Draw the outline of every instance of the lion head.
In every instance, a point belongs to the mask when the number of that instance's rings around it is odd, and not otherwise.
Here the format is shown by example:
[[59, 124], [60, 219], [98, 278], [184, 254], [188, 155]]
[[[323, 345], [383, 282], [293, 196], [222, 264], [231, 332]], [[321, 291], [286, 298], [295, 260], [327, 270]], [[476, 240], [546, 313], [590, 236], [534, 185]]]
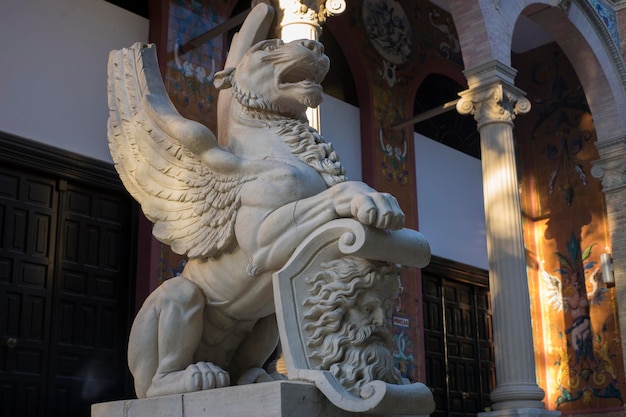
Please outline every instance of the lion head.
[[317, 41], [307, 40], [298, 40], [286, 43], [279, 39], [263, 40], [251, 47], [235, 68], [226, 68], [215, 75], [215, 85], [218, 89], [233, 88], [233, 97], [246, 108], [299, 118], [305, 111], [307, 107], [317, 107], [322, 101], [322, 81], [329, 69], [329, 59], [324, 53], [323, 45]]

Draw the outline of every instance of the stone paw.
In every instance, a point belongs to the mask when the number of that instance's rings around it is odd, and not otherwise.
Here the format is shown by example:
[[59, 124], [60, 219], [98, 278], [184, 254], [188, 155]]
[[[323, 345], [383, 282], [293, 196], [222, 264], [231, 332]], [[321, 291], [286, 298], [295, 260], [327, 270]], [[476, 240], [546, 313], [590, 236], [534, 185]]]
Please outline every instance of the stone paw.
[[188, 387], [188, 391], [198, 391], [230, 386], [230, 375], [225, 371], [219, 367], [209, 362], [197, 362], [199, 363], [189, 365], [185, 370], [184, 373], [187, 379]]

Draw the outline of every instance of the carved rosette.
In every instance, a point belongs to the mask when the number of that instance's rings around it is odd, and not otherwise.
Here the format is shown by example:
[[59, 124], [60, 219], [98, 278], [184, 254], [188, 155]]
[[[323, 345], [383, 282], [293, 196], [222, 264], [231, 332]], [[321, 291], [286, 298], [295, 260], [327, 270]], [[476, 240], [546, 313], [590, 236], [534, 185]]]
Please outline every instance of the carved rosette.
[[486, 87], [480, 87], [460, 92], [461, 98], [456, 106], [458, 112], [463, 115], [468, 114], [473, 115], [478, 124], [479, 129], [486, 124], [493, 123], [507, 123], [512, 126], [516, 115], [529, 112], [531, 106], [529, 100], [523, 97], [523, 92], [515, 87], [501, 83], [497, 83]]
[[605, 192], [615, 190], [626, 186], [626, 138], [619, 138], [617, 139], [597, 142], [596, 145], [600, 156], [599, 160], [593, 162], [591, 173], [594, 177], [600, 179]]
[[278, 6], [278, 18], [281, 28], [293, 24], [307, 24], [315, 27], [319, 30], [328, 17], [342, 13], [346, 8], [346, 4], [345, 0], [273, 0]]

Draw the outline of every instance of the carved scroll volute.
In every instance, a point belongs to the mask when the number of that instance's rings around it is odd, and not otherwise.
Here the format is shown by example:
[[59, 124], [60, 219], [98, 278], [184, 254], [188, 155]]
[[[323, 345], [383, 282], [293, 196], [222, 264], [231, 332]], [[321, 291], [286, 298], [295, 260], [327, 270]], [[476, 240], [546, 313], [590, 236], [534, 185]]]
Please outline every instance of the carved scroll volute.
[[626, 138], [621, 137], [613, 140], [599, 141], [596, 144], [600, 158], [599, 160], [593, 162], [591, 173], [595, 178], [601, 179], [602, 183], [603, 191], [608, 192], [626, 187]]
[[473, 115], [478, 124], [478, 129], [487, 124], [492, 123], [507, 123], [513, 126], [513, 121], [518, 114], [528, 113], [531, 106], [529, 100], [523, 97], [523, 92], [515, 87], [501, 83], [496, 83], [485, 87], [480, 87], [468, 90], [460, 93], [461, 97], [456, 106], [458, 112], [464, 115], [469, 114]]

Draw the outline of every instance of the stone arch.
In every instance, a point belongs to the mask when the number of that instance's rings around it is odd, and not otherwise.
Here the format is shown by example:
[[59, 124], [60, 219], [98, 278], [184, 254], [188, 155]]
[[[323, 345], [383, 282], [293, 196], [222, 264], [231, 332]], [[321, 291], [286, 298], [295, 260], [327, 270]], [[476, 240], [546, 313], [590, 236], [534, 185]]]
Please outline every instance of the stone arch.
[[510, 64], [510, 49], [514, 25], [517, 16], [521, 10], [516, 4], [506, 8], [499, 9], [493, 0], [470, 0], [459, 2], [450, 1], [449, 5], [461, 46], [464, 64], [466, 69], [475, 67], [486, 62], [495, 60], [508, 65]]
[[573, 66], [583, 87], [589, 106], [594, 118], [595, 126], [599, 142], [623, 136], [626, 132], [626, 91], [624, 87], [626, 79], [626, 70], [620, 57], [617, 47], [613, 42], [608, 31], [588, 2], [574, 1], [567, 10], [557, 7], [549, 7], [530, 13], [534, 9], [526, 6], [523, 13], [546, 30], [560, 46]]
[[595, 121], [599, 141], [608, 140], [623, 136], [626, 132], [626, 69], [620, 56], [618, 47], [612, 40], [608, 30], [588, 2], [581, 0], [574, 0], [570, 2], [525, 0], [509, 2], [489, 0], [474, 0], [459, 2], [449, 2], [450, 10], [454, 20], [461, 46], [465, 68], [471, 69], [489, 61], [497, 61], [505, 65], [510, 65], [512, 42], [516, 25], [520, 16], [524, 15], [546, 30], [561, 47], [574, 67], [582, 84]]
[[[413, 131], [480, 160], [480, 144], [475, 122], [471, 119], [459, 114], [453, 105], [447, 109], [442, 109], [440, 114], [432, 115], [426, 119], [413, 125]], [[447, 103], [451, 103], [458, 98], [458, 93], [467, 88], [463, 75], [457, 70], [453, 71], [431, 71], [420, 74], [414, 90], [412, 106], [414, 115], [432, 111]]]

